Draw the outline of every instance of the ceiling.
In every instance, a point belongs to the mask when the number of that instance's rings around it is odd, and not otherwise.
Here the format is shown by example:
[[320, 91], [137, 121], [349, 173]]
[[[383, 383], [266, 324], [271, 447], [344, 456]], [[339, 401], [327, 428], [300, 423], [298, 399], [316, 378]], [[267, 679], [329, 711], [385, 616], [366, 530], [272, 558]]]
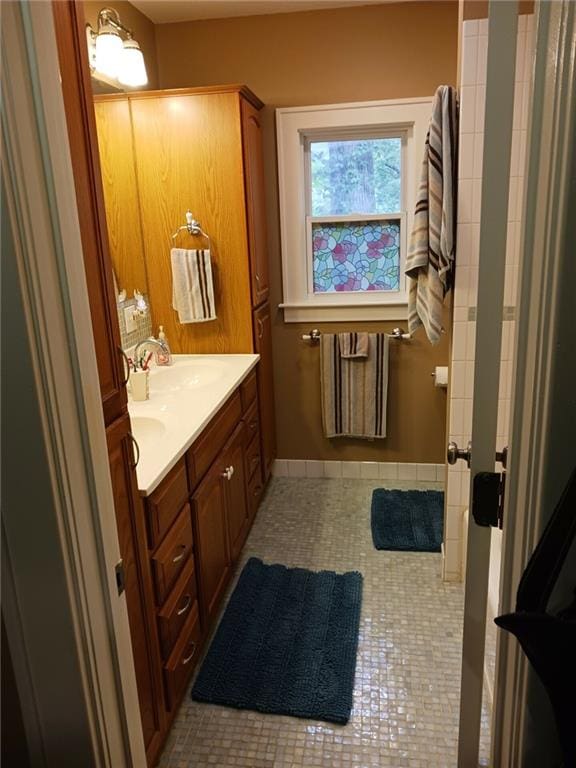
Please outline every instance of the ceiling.
[[360, 5], [375, 5], [387, 2], [396, 2], [404, 0], [130, 0], [131, 4], [143, 13], [153, 22], [157, 24], [219, 18], [283, 13], [355, 6]]

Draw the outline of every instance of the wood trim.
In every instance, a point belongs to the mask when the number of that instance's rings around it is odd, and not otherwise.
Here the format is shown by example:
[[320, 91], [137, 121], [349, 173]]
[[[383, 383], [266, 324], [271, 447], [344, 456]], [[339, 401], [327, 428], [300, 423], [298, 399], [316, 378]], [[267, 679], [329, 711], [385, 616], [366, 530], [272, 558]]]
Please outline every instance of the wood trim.
[[232, 93], [237, 93], [247, 100], [258, 110], [262, 109], [265, 105], [247, 86], [239, 84], [232, 84], [228, 85], [204, 86], [173, 89], [152, 90], [140, 91], [133, 91], [117, 94], [100, 94], [94, 96], [94, 102], [107, 101], [113, 101], [125, 99], [135, 100], [138, 99], [172, 97], [186, 95], [202, 95]]

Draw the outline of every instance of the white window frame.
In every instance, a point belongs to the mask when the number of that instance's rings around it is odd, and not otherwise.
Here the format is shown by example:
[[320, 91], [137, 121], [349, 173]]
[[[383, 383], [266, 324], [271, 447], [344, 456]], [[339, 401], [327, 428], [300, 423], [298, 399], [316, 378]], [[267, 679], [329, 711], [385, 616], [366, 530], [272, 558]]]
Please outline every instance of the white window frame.
[[[401, 320], [407, 318], [407, 296], [404, 272], [408, 233], [411, 229], [424, 145], [430, 117], [432, 97], [399, 100], [284, 108], [276, 109], [283, 288], [283, 308], [285, 322], [372, 320]], [[310, 176], [309, 149], [310, 141], [358, 138], [364, 136], [372, 138], [402, 137], [402, 211], [397, 213], [343, 217], [310, 217]], [[310, 228], [312, 222], [322, 218], [328, 221], [386, 219], [401, 220], [400, 291], [321, 293], [313, 293]]]

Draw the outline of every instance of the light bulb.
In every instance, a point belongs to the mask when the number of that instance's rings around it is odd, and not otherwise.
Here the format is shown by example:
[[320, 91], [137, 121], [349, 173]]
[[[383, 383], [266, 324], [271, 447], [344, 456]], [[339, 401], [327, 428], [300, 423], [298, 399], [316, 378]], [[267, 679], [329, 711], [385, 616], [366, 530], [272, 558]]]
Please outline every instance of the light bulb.
[[118, 75], [119, 82], [128, 86], [134, 87], [146, 85], [148, 81], [144, 58], [141, 50], [137, 42], [132, 37], [124, 41], [120, 67]]
[[121, 64], [121, 59], [123, 52], [123, 45], [122, 40], [118, 34], [110, 28], [106, 28], [97, 35], [96, 42], [96, 49], [95, 66], [97, 71], [111, 78], [117, 78]]

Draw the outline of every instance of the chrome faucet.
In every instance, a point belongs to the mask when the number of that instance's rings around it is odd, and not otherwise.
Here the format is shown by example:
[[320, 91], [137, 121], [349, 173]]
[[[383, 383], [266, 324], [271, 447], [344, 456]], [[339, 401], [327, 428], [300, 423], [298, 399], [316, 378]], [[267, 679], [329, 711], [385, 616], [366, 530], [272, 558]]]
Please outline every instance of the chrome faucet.
[[142, 349], [150, 346], [154, 346], [165, 355], [166, 355], [168, 360], [170, 360], [170, 350], [166, 343], [160, 339], [153, 337], [151, 337], [138, 343], [135, 348], [134, 352], [134, 356], [135, 360], [139, 360], [139, 355]]

